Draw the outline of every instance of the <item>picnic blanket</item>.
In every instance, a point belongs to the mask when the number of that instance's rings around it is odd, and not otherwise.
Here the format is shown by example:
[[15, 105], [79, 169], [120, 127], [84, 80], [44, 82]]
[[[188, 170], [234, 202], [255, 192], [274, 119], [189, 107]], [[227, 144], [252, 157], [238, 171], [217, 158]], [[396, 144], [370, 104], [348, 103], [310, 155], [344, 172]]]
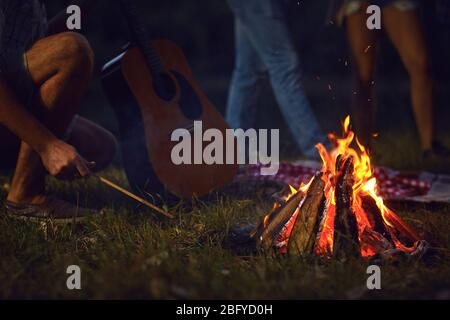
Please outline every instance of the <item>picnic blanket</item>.
[[[434, 174], [427, 172], [400, 172], [384, 167], [376, 167], [373, 169], [377, 182], [379, 195], [385, 200], [398, 201], [408, 201], [428, 203], [450, 203], [450, 175], [444, 175]], [[261, 165], [254, 165], [250, 166], [243, 172], [239, 174], [238, 179], [247, 179], [259, 181], [271, 181], [286, 185], [287, 183], [297, 188], [302, 182], [307, 183], [311, 178], [321, 167], [321, 163], [313, 161], [298, 161], [294, 163], [284, 162], [280, 163], [279, 169], [276, 175], [271, 175], [265, 176], [261, 175]]]

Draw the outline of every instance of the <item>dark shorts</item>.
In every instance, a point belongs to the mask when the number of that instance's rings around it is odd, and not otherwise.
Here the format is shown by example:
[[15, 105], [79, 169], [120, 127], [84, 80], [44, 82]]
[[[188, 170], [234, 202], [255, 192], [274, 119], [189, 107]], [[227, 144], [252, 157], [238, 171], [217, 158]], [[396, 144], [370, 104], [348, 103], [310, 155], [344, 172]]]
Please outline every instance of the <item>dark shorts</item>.
[[372, 4], [377, 5], [381, 7], [383, 6], [392, 5], [396, 6], [399, 10], [405, 11], [412, 10], [416, 8], [418, 4], [416, 0], [349, 0], [344, 11], [346, 16], [348, 16], [357, 12], [361, 9], [361, 4], [365, 2]]
[[26, 54], [22, 52], [4, 52], [2, 56], [3, 60], [0, 65], [2, 77], [7, 81], [11, 88], [16, 94], [16, 95], [27, 108], [31, 108], [34, 100], [36, 99], [37, 92], [37, 88], [32, 79], [28, 68], [28, 64]]

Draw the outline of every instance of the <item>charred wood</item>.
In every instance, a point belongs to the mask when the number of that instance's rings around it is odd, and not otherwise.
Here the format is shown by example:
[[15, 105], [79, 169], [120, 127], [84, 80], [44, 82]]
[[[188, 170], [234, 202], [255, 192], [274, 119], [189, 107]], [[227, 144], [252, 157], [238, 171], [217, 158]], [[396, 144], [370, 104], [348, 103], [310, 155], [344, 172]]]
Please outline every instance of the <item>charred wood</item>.
[[362, 248], [372, 252], [379, 253], [394, 248], [394, 246], [389, 240], [379, 233], [369, 228], [364, 228], [361, 235], [361, 239], [360, 243]]
[[374, 231], [380, 234], [389, 241], [391, 241], [391, 237], [389, 232], [383, 220], [381, 211], [378, 207], [375, 200], [370, 196], [368, 195], [361, 198], [362, 203], [362, 207]]
[[285, 225], [289, 220], [292, 216], [304, 197], [304, 195], [300, 190], [290, 198], [285, 204], [278, 208], [270, 214], [267, 221], [262, 221], [256, 230], [253, 236], [255, 240], [258, 247], [267, 249], [271, 248], [272, 244], [274, 240], [279, 234]]
[[336, 210], [334, 226], [334, 233], [333, 254], [339, 258], [345, 258], [348, 256], [360, 256], [360, 251], [358, 237], [358, 231], [356, 217], [352, 209], [353, 203], [353, 190], [354, 180], [353, 176], [354, 166], [354, 161], [352, 157], [345, 159], [341, 156], [339, 156], [336, 161], [336, 172], [338, 172], [335, 195], [336, 206]]
[[325, 183], [322, 179], [322, 174], [318, 173], [314, 178], [306, 194], [304, 202], [301, 206], [296, 220], [293, 227], [288, 243], [288, 254], [293, 255], [303, 255], [312, 253], [316, 237], [315, 232], [318, 228], [320, 221], [319, 216], [322, 208], [323, 211], [325, 199], [324, 193]]

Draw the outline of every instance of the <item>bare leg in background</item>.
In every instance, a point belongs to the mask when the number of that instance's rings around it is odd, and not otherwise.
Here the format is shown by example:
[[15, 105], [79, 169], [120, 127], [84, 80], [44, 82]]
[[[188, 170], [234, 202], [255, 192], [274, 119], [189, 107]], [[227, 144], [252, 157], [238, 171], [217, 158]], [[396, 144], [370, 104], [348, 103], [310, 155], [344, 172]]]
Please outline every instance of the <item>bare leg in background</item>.
[[352, 55], [354, 68], [354, 83], [352, 95], [352, 118], [358, 138], [364, 145], [370, 148], [371, 135], [373, 134], [375, 110], [374, 77], [375, 73], [378, 41], [378, 32], [366, 28], [366, 23], [368, 16], [366, 12], [367, 5], [365, 4], [359, 11], [347, 17], [346, 22], [347, 36]]
[[383, 11], [383, 24], [387, 34], [397, 50], [410, 77], [410, 85], [412, 105], [416, 124], [420, 138], [421, 146], [423, 151], [431, 149], [434, 137], [433, 116], [433, 81], [431, 75], [429, 58], [426, 47], [424, 36], [415, 10], [402, 11], [394, 6], [386, 6]]

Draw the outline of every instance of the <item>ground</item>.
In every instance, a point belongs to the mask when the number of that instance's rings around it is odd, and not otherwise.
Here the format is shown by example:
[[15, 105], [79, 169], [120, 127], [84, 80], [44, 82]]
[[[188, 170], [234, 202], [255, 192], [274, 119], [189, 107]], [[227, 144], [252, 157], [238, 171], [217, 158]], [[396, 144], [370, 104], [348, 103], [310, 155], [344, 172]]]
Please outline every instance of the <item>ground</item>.
[[[429, 208], [422, 207], [404, 208], [396, 211], [403, 219], [414, 227], [435, 247], [437, 253], [424, 261], [382, 266], [382, 289], [373, 291], [366, 290], [366, 270], [368, 263], [363, 260], [352, 260], [345, 263], [314, 258], [301, 259], [266, 255], [239, 257], [221, 247], [231, 227], [237, 224], [256, 221], [270, 209], [269, 186], [257, 186], [250, 184], [232, 185], [210, 202], [196, 202], [190, 210], [172, 208], [177, 214], [174, 220], [161, 219], [153, 213], [103, 186], [94, 177], [86, 181], [73, 183], [63, 183], [50, 179], [49, 190], [66, 199], [105, 210], [105, 216], [91, 220], [84, 228], [69, 227], [56, 228], [11, 220], [0, 211], [0, 298], [159, 298], [233, 298], [237, 299], [282, 298], [296, 299], [311, 298], [367, 299], [440, 298], [449, 299], [450, 295], [450, 231], [449, 207]], [[82, 271], [82, 290], [69, 291], [66, 287], [67, 267], [74, 264], [80, 266]], [[402, 167], [403, 157], [408, 157], [407, 152], [397, 152], [391, 157], [382, 152], [385, 147], [381, 141], [375, 154], [382, 154], [384, 158], [376, 157], [380, 163], [387, 163], [395, 167]], [[126, 186], [126, 180], [122, 170], [117, 165], [104, 172], [106, 176]], [[400, 149], [405, 147], [405, 138], [395, 137]], [[8, 175], [2, 175], [0, 181], [3, 185], [8, 181]], [[6, 196], [2, 191], [0, 201]], [[430, 164], [430, 169], [439, 166]]]

